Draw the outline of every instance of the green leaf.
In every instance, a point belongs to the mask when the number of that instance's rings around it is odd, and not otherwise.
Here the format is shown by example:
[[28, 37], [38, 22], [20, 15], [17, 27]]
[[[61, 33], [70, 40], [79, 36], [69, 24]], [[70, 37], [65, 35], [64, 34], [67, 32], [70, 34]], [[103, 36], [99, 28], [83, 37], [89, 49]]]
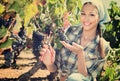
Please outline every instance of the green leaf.
[[8, 48], [13, 45], [12, 44], [14, 41], [14, 39], [12, 39], [8, 38], [7, 41], [3, 42], [5, 43], [0, 44], [0, 48]]
[[19, 15], [20, 14], [16, 14], [16, 21], [17, 21], [12, 29], [12, 32], [14, 32], [18, 33], [20, 29], [22, 26], [22, 20]]
[[82, 9], [81, 8], [82, 4], [81, 6], [81, 0], [68, 0], [66, 1], [67, 9], [67, 10], [73, 13], [74, 11], [75, 13], [76, 8]]
[[1, 3], [0, 5], [0, 16], [5, 10], [5, 5], [4, 7]]
[[7, 28], [5, 28], [2, 24], [2, 27], [0, 29], [0, 38], [4, 37], [7, 33]]
[[15, 0], [13, 1], [12, 1], [10, 6], [9, 9], [10, 10], [15, 10], [18, 14], [19, 12], [20, 17], [23, 18], [24, 16], [24, 7], [32, 2], [29, 0], [30, 1], [26, 0]]
[[24, 25], [26, 28], [29, 23], [32, 17], [34, 17], [39, 11], [38, 12], [38, 7], [33, 1], [33, 3], [26, 5], [24, 11], [25, 16], [24, 19]]

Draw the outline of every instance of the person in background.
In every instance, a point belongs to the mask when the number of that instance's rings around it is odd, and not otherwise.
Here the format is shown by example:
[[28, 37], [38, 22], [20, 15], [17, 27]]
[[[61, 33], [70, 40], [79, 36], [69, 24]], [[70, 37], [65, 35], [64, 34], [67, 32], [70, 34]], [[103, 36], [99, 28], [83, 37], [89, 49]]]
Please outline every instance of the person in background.
[[60, 77], [60, 81], [95, 81], [98, 74], [101, 70], [104, 64], [107, 55], [109, 50], [111, 50], [111, 48], [109, 44], [102, 36], [102, 34], [101, 29], [106, 27], [105, 26], [104, 23], [106, 23], [110, 21], [110, 18], [106, 9], [102, 2], [99, 0], [84, 0], [82, 5], [80, 20], [80, 25], [73, 26], [69, 27], [65, 34], [67, 41], [60, 41], [63, 46], [59, 51], [55, 51], [56, 48], [52, 48], [50, 45], [44, 44], [43, 48], [40, 50], [40, 54], [41, 54], [40, 58], [46, 66], [47, 68], [50, 72], [54, 72], [58, 70], [59, 72]]

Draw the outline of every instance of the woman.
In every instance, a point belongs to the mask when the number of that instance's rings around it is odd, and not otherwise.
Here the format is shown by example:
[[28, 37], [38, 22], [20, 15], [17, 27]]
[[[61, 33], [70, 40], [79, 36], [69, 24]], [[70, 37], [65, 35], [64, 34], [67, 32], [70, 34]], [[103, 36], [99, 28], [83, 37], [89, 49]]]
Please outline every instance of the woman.
[[[67, 30], [66, 35], [69, 41], [69, 43], [64, 41], [60, 41], [63, 46], [65, 46], [58, 52], [60, 53], [55, 53], [54, 49], [50, 46], [44, 45], [40, 52], [41, 56], [40, 58], [46, 66], [49, 71], [52, 72], [57, 71], [55, 70], [59, 69], [60, 77], [60, 81], [66, 81], [64, 80], [71, 81], [91, 81], [95, 78], [102, 68], [103, 64], [104, 64], [105, 58], [107, 53], [110, 48], [109, 43], [102, 38], [101, 35], [101, 27], [104, 27], [104, 23], [110, 21], [109, 15], [108, 15], [107, 11], [102, 3], [98, 0], [84, 0], [83, 5], [81, 12], [81, 25], [77, 26], [71, 27]], [[55, 58], [56, 56], [56, 60]]]

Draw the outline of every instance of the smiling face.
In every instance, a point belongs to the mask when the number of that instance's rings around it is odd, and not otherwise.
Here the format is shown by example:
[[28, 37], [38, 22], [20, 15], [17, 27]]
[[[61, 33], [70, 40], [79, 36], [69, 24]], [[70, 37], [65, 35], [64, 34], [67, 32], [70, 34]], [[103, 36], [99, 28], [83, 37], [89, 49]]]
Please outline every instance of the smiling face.
[[83, 29], [88, 31], [89, 30], [96, 30], [99, 22], [99, 16], [97, 8], [93, 5], [89, 3], [87, 3], [82, 7], [81, 14], [81, 19], [80, 17], [81, 21], [82, 24], [83, 28]]

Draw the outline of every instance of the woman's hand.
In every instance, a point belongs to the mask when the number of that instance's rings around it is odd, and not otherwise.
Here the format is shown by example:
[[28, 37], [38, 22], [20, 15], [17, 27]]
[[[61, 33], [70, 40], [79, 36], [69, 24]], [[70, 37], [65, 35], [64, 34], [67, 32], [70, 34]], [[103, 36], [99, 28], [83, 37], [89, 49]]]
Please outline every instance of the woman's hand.
[[87, 72], [85, 60], [83, 48], [82, 46], [73, 42], [72, 45], [68, 43], [67, 43], [64, 41], [60, 41], [62, 44], [63, 45], [68, 49], [76, 54], [77, 54], [78, 60], [78, 71], [82, 74], [86, 76], [87, 76], [88, 73]]
[[73, 41], [72, 45], [68, 43], [67, 43], [64, 41], [60, 41], [64, 47], [65, 47], [76, 54], [78, 54], [82, 52], [83, 52], [83, 47], [80, 45], [74, 42]]
[[41, 47], [40, 54], [40, 60], [43, 61], [43, 62], [46, 66], [53, 65], [55, 60], [55, 51], [51, 46], [45, 45], [44, 45], [42, 49]]

